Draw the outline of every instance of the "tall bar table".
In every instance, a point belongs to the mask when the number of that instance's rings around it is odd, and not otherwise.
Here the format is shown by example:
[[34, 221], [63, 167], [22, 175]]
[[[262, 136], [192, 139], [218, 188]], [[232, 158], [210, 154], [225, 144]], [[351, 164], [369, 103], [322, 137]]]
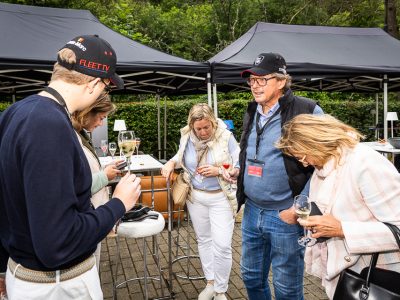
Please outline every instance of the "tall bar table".
[[364, 144], [372, 148], [378, 152], [382, 154], [389, 154], [393, 155], [391, 157], [392, 163], [394, 163], [394, 156], [400, 154], [400, 149], [397, 149], [395, 148], [387, 142], [386, 143], [372, 142], [365, 142], [361, 143]]

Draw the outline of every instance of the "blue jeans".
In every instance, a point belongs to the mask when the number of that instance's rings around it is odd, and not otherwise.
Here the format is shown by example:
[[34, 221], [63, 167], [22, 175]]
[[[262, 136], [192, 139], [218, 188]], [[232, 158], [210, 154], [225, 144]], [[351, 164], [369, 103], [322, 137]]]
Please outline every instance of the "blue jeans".
[[268, 282], [268, 277], [270, 266], [272, 264], [273, 283], [276, 300], [303, 300], [303, 289], [304, 247], [300, 246], [297, 241], [299, 237], [303, 235], [303, 230], [301, 226], [288, 224], [282, 221], [279, 216], [279, 211], [261, 209], [252, 204], [247, 201], [245, 207], [242, 222], [242, 246], [241, 269], [242, 277], [250, 300], [271, 300], [271, 293]]

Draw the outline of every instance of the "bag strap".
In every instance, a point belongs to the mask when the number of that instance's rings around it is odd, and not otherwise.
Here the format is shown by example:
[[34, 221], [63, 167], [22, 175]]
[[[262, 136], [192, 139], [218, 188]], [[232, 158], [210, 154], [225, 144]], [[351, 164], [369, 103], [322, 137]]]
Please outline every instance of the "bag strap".
[[396, 226], [392, 224], [383, 222], [391, 231], [393, 234], [400, 249], [400, 229]]
[[[183, 153], [181, 165], [183, 170], [188, 173], [191, 179], [195, 178], [194, 177], [192, 173], [191, 175], [191, 172], [185, 167], [184, 162], [184, 155]], [[199, 160], [195, 169], [198, 169], [196, 168], [200, 165], [199, 164], [205, 153], [206, 152], [203, 152]]]
[[[367, 278], [366, 276], [365, 282], [366, 283], [362, 285], [359, 295], [361, 300], [362, 299], [367, 299], [369, 294], [370, 277], [372, 273], [376, 266], [379, 254], [379, 251], [378, 253], [374, 253], [371, 258], [370, 265], [368, 269]], [[396, 226], [392, 224], [384, 222], [383, 222], [390, 230], [393, 234], [400, 249], [400, 229]]]

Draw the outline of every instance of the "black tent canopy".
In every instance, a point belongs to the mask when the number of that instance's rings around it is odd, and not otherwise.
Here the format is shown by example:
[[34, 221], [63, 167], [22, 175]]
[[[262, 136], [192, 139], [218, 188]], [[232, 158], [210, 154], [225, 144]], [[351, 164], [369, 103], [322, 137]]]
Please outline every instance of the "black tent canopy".
[[187, 60], [164, 53], [129, 39], [105, 26], [90, 12], [86, 10], [64, 9], [0, 3], [0, 37], [1, 41], [0, 52], [0, 93], [26, 94], [36, 92], [48, 83], [57, 52], [67, 41], [79, 35], [96, 34], [108, 41], [116, 51], [118, 60], [117, 71], [124, 79], [126, 85], [124, 90], [118, 92], [125, 93], [191, 94], [207, 92], [206, 80], [209, 67], [207, 63], [200, 63]]
[[251, 29], [230, 45], [209, 60], [212, 65], [212, 82], [218, 84], [218, 91], [229, 91], [247, 88], [240, 76], [241, 71], [251, 66], [255, 58], [262, 52], [278, 52], [286, 59], [289, 74], [293, 77], [293, 89], [316, 91], [345, 91], [378, 92], [383, 90], [384, 75], [388, 76], [389, 90], [400, 90], [400, 42], [379, 28], [328, 27], [324, 26], [289, 25], [258, 22]]
[[[384, 137], [387, 138], [387, 91], [400, 91], [400, 41], [392, 37], [380, 28], [363, 28], [293, 25], [277, 24], [258, 22], [251, 29], [230, 45], [209, 60], [212, 70], [212, 75], [214, 103], [216, 107], [216, 86], [218, 83], [218, 90], [224, 92], [231, 91], [250, 90], [241, 77], [240, 73], [251, 66], [258, 54], [265, 52], [274, 52], [279, 53], [286, 59], [288, 72], [293, 77], [292, 86], [293, 90], [314, 91], [349, 91], [373, 93], [383, 92], [383, 109]], [[213, 111], [217, 111], [215, 106]]]

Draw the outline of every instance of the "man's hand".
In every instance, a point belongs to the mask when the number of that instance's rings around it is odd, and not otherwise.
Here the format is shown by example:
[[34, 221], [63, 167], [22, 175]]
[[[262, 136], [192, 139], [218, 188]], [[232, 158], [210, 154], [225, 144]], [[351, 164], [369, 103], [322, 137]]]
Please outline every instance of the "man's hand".
[[126, 175], [121, 178], [114, 191], [113, 197], [119, 198], [123, 202], [126, 211], [130, 210], [134, 205], [137, 201], [141, 193], [141, 188], [140, 181], [141, 181], [139, 177], [136, 177], [136, 175], [127, 173]]
[[293, 206], [285, 210], [282, 210], [279, 214], [281, 220], [288, 224], [296, 224], [298, 218], [295, 212], [295, 210]]

